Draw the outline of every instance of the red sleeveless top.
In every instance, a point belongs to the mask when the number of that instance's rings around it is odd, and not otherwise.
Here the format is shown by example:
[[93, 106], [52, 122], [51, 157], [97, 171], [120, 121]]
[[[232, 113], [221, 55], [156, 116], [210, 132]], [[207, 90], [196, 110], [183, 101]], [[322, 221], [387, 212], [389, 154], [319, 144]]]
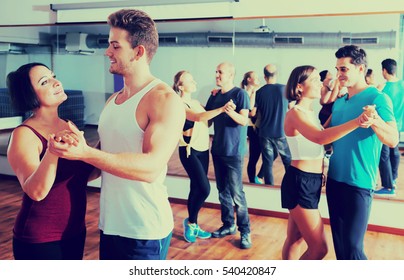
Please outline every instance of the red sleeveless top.
[[[24, 242], [35, 243], [40, 243], [64, 240], [77, 236], [85, 231], [85, 219], [87, 198], [86, 195], [86, 189], [88, 178], [94, 167], [81, 161], [76, 161], [59, 158], [58, 163], [55, 181], [47, 196], [42, 201], [33, 201], [25, 192], [22, 199], [22, 206], [17, 216], [13, 231], [15, 238]], [[41, 160], [47, 148], [47, 140], [33, 128], [26, 125], [21, 125], [31, 129], [38, 137], [41, 140], [43, 147], [40, 157]]]

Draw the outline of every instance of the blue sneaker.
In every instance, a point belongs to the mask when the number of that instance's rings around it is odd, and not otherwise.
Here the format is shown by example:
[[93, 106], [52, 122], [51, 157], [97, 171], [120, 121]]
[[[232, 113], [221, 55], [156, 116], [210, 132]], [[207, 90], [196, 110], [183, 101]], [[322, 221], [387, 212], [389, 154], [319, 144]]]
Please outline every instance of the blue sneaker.
[[394, 188], [390, 189], [382, 187], [382, 188], [374, 192], [375, 195], [377, 196], [392, 197], [396, 195], [395, 193], [395, 189]]
[[201, 239], [207, 239], [211, 238], [211, 233], [209, 232], [207, 232], [203, 230], [199, 227], [200, 226], [196, 224], [195, 234], [196, 236], [197, 237]]
[[251, 237], [250, 233], [241, 233], [240, 246], [241, 249], [248, 249], [252, 247], [252, 244]]
[[184, 232], [183, 230], [184, 239], [188, 242], [192, 243], [196, 242], [196, 234], [195, 236], [196, 228], [197, 224], [189, 224], [188, 219], [187, 217], [183, 222], [183, 226]]
[[265, 184], [261, 181], [263, 180], [261, 179], [257, 176], [255, 176], [254, 181], [255, 184]]
[[212, 237], [217, 238], [222, 238], [228, 235], [234, 235], [236, 233], [237, 229], [235, 224], [234, 224], [229, 227], [224, 225], [217, 230], [213, 232], [212, 233]]

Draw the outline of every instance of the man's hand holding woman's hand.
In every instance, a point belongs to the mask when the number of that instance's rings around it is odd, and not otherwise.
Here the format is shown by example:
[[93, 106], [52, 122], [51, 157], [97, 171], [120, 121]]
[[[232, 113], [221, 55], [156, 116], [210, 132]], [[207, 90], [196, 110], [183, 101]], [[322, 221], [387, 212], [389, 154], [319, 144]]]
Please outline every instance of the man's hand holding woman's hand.
[[232, 99], [229, 99], [231, 100], [227, 102], [224, 106], [224, 111], [227, 113], [234, 111], [236, 109], [236, 105], [234, 103]]
[[364, 110], [360, 116], [358, 118], [358, 122], [360, 127], [364, 128], [368, 128], [371, 126], [380, 118], [375, 108], [376, 108], [376, 105], [368, 105], [362, 108]]
[[51, 153], [63, 158], [72, 159], [79, 159], [83, 153], [86, 148], [88, 147], [86, 141], [84, 137], [84, 132], [80, 131], [72, 122], [68, 121], [69, 129], [60, 131], [54, 134], [50, 134], [48, 141], [48, 149]]

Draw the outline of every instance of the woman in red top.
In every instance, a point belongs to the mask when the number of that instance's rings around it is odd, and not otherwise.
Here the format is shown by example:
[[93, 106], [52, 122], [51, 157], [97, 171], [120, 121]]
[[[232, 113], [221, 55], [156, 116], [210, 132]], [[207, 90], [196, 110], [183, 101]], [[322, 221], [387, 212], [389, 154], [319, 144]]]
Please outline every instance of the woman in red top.
[[82, 259], [86, 234], [85, 220], [86, 206], [86, 187], [91, 173], [97, 173], [92, 166], [80, 161], [71, 161], [59, 158], [48, 151], [47, 147], [49, 137], [53, 137], [57, 140], [74, 143], [74, 139], [69, 136], [58, 137], [54, 134], [68, 129], [68, 123], [59, 117], [58, 108], [67, 98], [61, 83], [47, 66], [41, 63], [30, 63], [22, 66], [17, 70], [8, 74], [7, 79], [7, 84], [13, 104], [19, 111], [24, 112], [32, 111], [32, 115], [13, 131], [11, 136], [7, 154], [9, 162], [19, 181], [24, 192], [21, 208], [16, 219], [13, 231], [13, 251], [15, 259], [60, 259]]

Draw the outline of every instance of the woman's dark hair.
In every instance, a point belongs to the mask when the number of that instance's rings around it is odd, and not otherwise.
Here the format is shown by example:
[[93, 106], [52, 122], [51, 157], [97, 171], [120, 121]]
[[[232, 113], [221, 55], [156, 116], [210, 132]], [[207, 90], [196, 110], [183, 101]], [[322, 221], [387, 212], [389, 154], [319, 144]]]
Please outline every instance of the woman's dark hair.
[[303, 66], [299, 66], [294, 69], [291, 73], [285, 88], [286, 98], [290, 101], [299, 101], [301, 98], [301, 92], [299, 92], [297, 88], [298, 84], [302, 83], [307, 80], [307, 79], [311, 74], [315, 68], [315, 67], [309, 65], [305, 65]]
[[319, 73], [320, 75], [320, 79], [322, 83], [326, 78], [327, 74], [327, 73], [330, 71], [326, 70], [324, 70]]
[[188, 73], [189, 73], [189, 72], [185, 70], [183, 70], [179, 71], [174, 77], [174, 80], [173, 87], [172, 87], [177, 94], [181, 94], [181, 90], [179, 88], [182, 84], [181, 80], [180, 80], [183, 75], [183, 74]]
[[246, 89], [245, 88], [248, 84], [248, 78], [252, 78], [251, 77], [254, 72], [255, 71], [249, 71], [245, 73], [243, 77], [243, 79], [241, 83], [241, 85], [240, 83], [242, 89]]
[[15, 71], [11, 72], [7, 75], [7, 85], [8, 89], [11, 99], [12, 103], [16, 110], [22, 113], [27, 112], [40, 107], [40, 103], [36, 93], [33, 87], [29, 76], [31, 69], [37, 66], [43, 66], [49, 69], [47, 66], [41, 63], [34, 62], [23, 65]]

